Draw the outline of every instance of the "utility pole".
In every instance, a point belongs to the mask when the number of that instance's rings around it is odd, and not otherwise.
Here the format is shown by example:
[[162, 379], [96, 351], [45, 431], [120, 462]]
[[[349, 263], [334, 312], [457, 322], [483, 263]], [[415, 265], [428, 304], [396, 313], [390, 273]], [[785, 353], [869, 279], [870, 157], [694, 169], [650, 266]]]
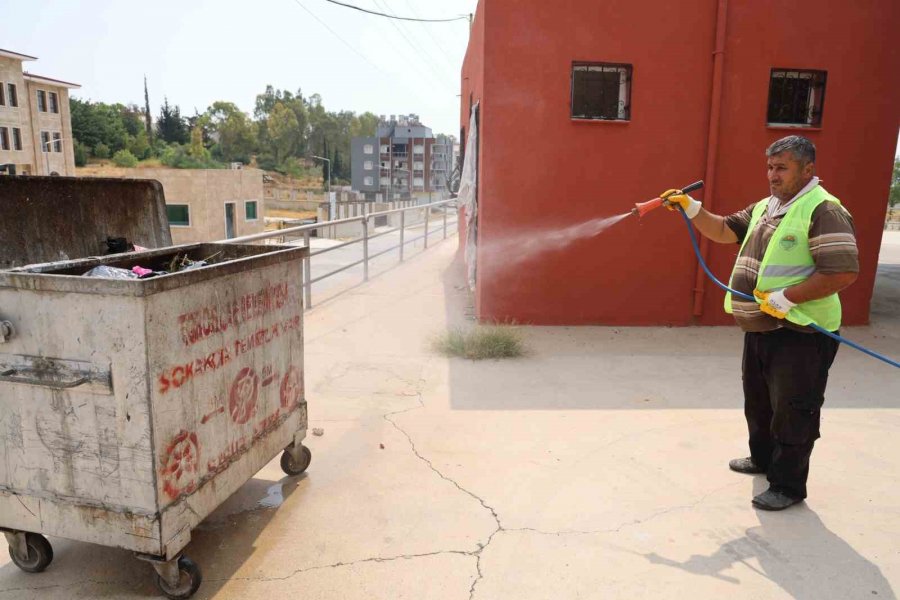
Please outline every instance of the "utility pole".
[[331, 160], [327, 158], [319, 156], [313, 155], [312, 158], [313, 158], [325, 161], [327, 165], [327, 189], [329, 201], [329, 220], [334, 220], [335, 214], [335, 203], [332, 198], [330, 189], [331, 175]]

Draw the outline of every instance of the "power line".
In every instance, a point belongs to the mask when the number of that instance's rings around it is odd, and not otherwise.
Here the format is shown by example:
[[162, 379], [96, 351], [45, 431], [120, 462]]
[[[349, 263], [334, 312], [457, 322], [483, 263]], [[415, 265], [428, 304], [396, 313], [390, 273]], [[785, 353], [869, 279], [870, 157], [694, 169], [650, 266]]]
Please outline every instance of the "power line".
[[381, 71], [379, 67], [368, 59], [366, 56], [357, 50], [330, 27], [327, 24], [308, 9], [298, 0], [294, 0], [295, 3], [322, 25], [347, 47], [356, 54], [372, 66], [378, 70]]
[[438, 19], [428, 19], [405, 17], [401, 17], [396, 15], [392, 15], [363, 8], [358, 6], [344, 3], [337, 0], [324, 0], [327, 2], [366, 13], [392, 19], [408, 21], [425, 22], [450, 22], [462, 20], [469, 20], [469, 16], [465, 15], [452, 18]]
[[[429, 28], [422, 25], [422, 27], [434, 43], [445, 59], [448, 65], [452, 68], [456, 68], [449, 56], [449, 54], [432, 34]], [[410, 0], [404, 0], [404, 1], [415, 17], [419, 17], [419, 15], [415, 9], [409, 1]]]
[[[405, 27], [401, 30], [401, 25], [390, 20], [390, 23], [413, 50], [415, 52], [426, 55], [429, 62], [433, 65], [435, 61], [425, 49], [421, 47], [410, 39], [404, 32]], [[443, 87], [447, 84], [442, 79], [431, 67], [431, 65], [425, 64], [426, 72], [433, 77], [436, 82]], [[374, 0], [376, 5], [383, 10], [387, 11], [391, 10], [384, 4], [382, 4], [381, 0]]]
[[[321, 19], [304, 6], [299, 0], [293, 0], [296, 4], [316, 20], [348, 48], [360, 57], [378, 71], [384, 75], [390, 77], [390, 75], [360, 52], [344, 39]], [[421, 96], [414, 90], [409, 87], [401, 79], [400, 84], [415, 96], [421, 99]]]

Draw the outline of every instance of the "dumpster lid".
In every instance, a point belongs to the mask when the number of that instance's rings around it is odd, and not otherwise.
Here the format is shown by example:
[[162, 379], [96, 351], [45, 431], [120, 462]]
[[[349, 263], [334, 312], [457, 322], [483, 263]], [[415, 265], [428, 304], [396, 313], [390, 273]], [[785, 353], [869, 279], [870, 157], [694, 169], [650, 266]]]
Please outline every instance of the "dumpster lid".
[[172, 245], [162, 185], [156, 180], [77, 177], [0, 176], [0, 263], [0, 270], [26, 265], [108, 254], [107, 238], [124, 238], [130, 243], [149, 248], [165, 247]]

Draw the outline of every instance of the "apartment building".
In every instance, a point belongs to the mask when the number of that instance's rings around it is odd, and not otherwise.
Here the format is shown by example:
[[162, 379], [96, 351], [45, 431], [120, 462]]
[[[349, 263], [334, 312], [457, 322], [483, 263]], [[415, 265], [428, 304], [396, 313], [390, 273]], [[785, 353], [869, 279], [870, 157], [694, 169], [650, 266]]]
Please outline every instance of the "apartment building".
[[80, 88], [79, 85], [31, 73], [23, 69], [23, 63], [38, 60], [34, 57], [0, 48], [0, 174], [39, 175], [75, 175], [74, 151], [69, 106], [68, 90]]
[[408, 198], [446, 189], [446, 181], [451, 169], [452, 144], [446, 141], [438, 143], [431, 129], [420, 122], [417, 114], [395, 116], [391, 115], [389, 120], [382, 115], [374, 137], [356, 137], [351, 140], [351, 185], [353, 190], [364, 194], [365, 198], [372, 201], [386, 201]]

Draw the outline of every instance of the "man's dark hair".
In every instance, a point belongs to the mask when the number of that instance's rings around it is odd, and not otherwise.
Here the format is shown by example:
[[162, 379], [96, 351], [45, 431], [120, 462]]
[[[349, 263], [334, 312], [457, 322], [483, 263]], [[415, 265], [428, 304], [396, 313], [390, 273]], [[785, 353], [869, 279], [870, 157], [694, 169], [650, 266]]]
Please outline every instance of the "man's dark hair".
[[810, 163], [815, 163], [816, 157], [816, 149], [814, 144], [808, 139], [804, 137], [795, 135], [791, 135], [778, 140], [770, 145], [766, 151], [766, 156], [769, 157], [788, 151], [803, 165]]

